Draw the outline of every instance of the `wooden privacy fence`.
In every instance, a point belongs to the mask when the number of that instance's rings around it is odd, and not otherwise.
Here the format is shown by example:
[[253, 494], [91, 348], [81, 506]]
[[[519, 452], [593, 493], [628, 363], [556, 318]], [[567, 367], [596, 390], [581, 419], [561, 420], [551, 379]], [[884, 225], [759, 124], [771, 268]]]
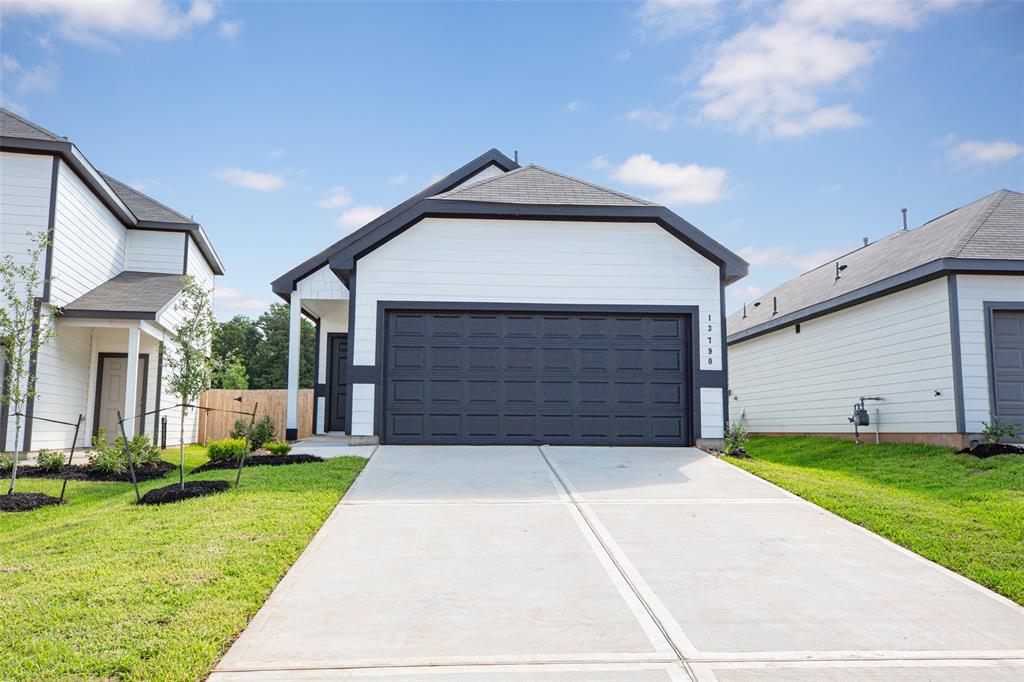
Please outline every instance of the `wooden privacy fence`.
[[[285, 435], [287, 408], [287, 389], [263, 390], [245, 390], [211, 389], [203, 393], [200, 398], [200, 407], [215, 408], [211, 410], [200, 410], [198, 429], [199, 442], [204, 445], [211, 441], [229, 437], [234, 424], [242, 415], [217, 410], [250, 411], [258, 401], [259, 405], [257, 420], [268, 414], [275, 424], [277, 438], [283, 440]], [[313, 389], [300, 389], [298, 404], [298, 434], [300, 439], [310, 437], [312, 433]], [[236, 399], [242, 397], [241, 403]]]

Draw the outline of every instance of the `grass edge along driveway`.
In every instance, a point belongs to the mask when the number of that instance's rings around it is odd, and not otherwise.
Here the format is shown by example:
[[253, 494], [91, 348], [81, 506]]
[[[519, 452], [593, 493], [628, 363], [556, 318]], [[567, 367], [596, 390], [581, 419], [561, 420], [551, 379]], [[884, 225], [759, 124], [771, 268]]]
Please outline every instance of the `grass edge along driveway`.
[[[68, 504], [17, 514], [0, 514], [0, 680], [106, 679], [197, 680], [205, 677], [273, 590], [365, 465], [364, 458], [342, 457], [322, 463], [245, 468], [240, 489], [169, 505], [150, 507], [136, 506], [131, 484], [71, 481], [68, 485]], [[17, 489], [59, 495], [60, 481], [21, 479]], [[205, 448], [194, 446], [187, 449], [186, 470], [206, 462]], [[213, 471], [186, 477], [191, 480], [234, 479], [234, 471]], [[141, 492], [178, 481], [176, 471], [158, 480], [140, 484]], [[177, 450], [166, 452], [165, 459], [177, 463]]]
[[951, 448], [912, 444], [856, 444], [843, 440], [805, 436], [752, 436], [746, 450], [753, 460], [723, 459], [799, 496], [1024, 605], [1024, 487], [1024, 453], [983, 459], [957, 454]]

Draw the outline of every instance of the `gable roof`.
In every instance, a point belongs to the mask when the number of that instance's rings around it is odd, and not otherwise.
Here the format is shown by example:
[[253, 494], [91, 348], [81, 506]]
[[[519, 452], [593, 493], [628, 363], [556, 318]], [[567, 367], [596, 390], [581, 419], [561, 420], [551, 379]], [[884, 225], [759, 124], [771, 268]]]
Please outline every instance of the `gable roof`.
[[4, 108], [0, 108], [0, 136], [4, 136], [17, 138], [64, 142], [66, 138], [61, 137], [42, 127]]
[[[822, 265], [779, 286], [747, 305], [745, 319], [741, 309], [727, 319], [728, 342], [733, 343], [818, 315], [945, 272], [1012, 271], [1024, 272], [1024, 194], [1004, 189], [931, 220], [916, 229], [898, 231]], [[836, 279], [836, 263], [845, 267]], [[773, 315], [773, 298], [777, 303], [778, 312]]]
[[101, 174], [115, 192], [139, 220], [194, 225], [198, 223], [169, 207], [110, 176], [101, 172]]
[[140, 319], [156, 319], [158, 313], [177, 296], [183, 287], [183, 275], [129, 271], [124, 271], [78, 298], [61, 309], [60, 315], [70, 317], [88, 317]]
[[436, 199], [473, 201], [494, 203], [562, 205], [621, 206], [653, 206], [654, 204], [637, 198], [531, 164], [504, 174], [462, 186], [435, 196]]
[[126, 228], [146, 230], [172, 230], [186, 232], [195, 240], [201, 252], [215, 274], [224, 275], [223, 266], [201, 224], [193, 220], [94, 168], [73, 143], [23, 118], [0, 106], [0, 150], [59, 156], [118, 219]]
[[494, 166], [504, 172], [519, 168], [517, 163], [496, 149], [492, 148], [414, 195], [352, 233], [318, 253], [274, 280], [271, 284], [273, 291], [288, 301], [298, 281], [329, 263], [330, 259], [354, 241], [363, 231], [379, 225], [402, 213], [417, 202], [424, 198], [447, 192], [466, 182], [489, 167]]

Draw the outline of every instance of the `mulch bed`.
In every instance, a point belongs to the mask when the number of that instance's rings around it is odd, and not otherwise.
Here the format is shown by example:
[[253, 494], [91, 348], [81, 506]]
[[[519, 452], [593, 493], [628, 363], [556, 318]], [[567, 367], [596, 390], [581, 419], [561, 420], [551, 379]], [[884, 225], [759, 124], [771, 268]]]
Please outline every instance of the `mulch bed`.
[[185, 483], [183, 489], [178, 483], [150, 490], [140, 499], [139, 504], [148, 505], [156, 505], [175, 502], [192, 498], [210, 495], [228, 490], [231, 486], [228, 481], [216, 480], [212, 481], [190, 481]]
[[[18, 477], [62, 479], [86, 481], [121, 482], [131, 482], [130, 473], [126, 470], [122, 473], [109, 473], [90, 470], [86, 465], [64, 465], [61, 470], [56, 472], [46, 471], [37, 466], [27, 466], [23, 465], [18, 468]], [[137, 467], [135, 471], [137, 480], [142, 481], [153, 480], [164, 476], [169, 472], [177, 470], [177, 466], [165, 461], [159, 461], [153, 464]]]
[[[257, 455], [246, 458], [245, 467], [256, 466], [274, 466], [320, 462], [325, 461], [321, 457], [307, 454], [281, 455]], [[199, 473], [212, 470], [236, 470], [239, 464], [233, 460], [215, 460], [206, 463], [192, 470], [191, 473]]]
[[957, 451], [961, 454], [968, 454], [980, 458], [986, 458], [998, 455], [1007, 454], [1024, 454], [1024, 448], [1018, 447], [1008, 444], [981, 443], [973, 448], [967, 448]]
[[62, 504], [64, 502], [59, 498], [40, 493], [15, 493], [0, 495], [0, 512], [20, 512], [33, 510], [45, 506]]

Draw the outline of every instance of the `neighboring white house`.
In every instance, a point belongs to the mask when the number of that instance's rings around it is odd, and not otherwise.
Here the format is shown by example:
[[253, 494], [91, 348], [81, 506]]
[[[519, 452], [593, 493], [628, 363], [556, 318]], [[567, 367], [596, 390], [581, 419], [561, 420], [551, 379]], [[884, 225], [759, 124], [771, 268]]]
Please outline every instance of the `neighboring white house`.
[[316, 322], [318, 338], [314, 432], [344, 432], [355, 438], [390, 443], [532, 443], [680, 445], [723, 437], [725, 380], [723, 286], [746, 275], [747, 263], [666, 208], [532, 165], [524, 167], [492, 149], [277, 279], [272, 289], [291, 304], [288, 437], [296, 436], [300, 315]]
[[[177, 323], [174, 306], [187, 273], [212, 290], [215, 276], [224, 270], [201, 225], [95, 169], [74, 144], [6, 110], [0, 109], [0, 253], [18, 256], [28, 253], [27, 233], [49, 232], [51, 243], [44, 264], [51, 283], [38, 293], [41, 309], [59, 308], [54, 337], [36, 356], [38, 396], [27, 404], [23, 448], [29, 452], [43, 448], [70, 448], [74, 429], [42, 419], [75, 422], [80, 414], [86, 418], [77, 445], [86, 446], [101, 426], [111, 439], [118, 431], [116, 414], [134, 415], [178, 402], [166, 390], [164, 359], [158, 347], [162, 341], [170, 354], [176, 351], [171, 337]], [[168, 418], [167, 442], [177, 444], [179, 411], [170, 410], [133, 421], [134, 432], [157, 438], [161, 416]], [[0, 410], [0, 446], [9, 452], [14, 449], [14, 418], [9, 407]], [[185, 425], [186, 440], [194, 439], [196, 422], [194, 409]], [[9, 379], [1, 367], [5, 389]]]
[[975, 438], [992, 415], [1024, 425], [1024, 194], [1002, 190], [909, 230], [901, 230], [786, 282], [728, 318], [730, 419], [741, 420], [751, 432], [852, 434], [853, 405], [861, 397], [883, 398], [865, 403], [873, 424], [865, 428], [871, 438], [877, 428], [883, 440], [930, 442], [961, 446]]

